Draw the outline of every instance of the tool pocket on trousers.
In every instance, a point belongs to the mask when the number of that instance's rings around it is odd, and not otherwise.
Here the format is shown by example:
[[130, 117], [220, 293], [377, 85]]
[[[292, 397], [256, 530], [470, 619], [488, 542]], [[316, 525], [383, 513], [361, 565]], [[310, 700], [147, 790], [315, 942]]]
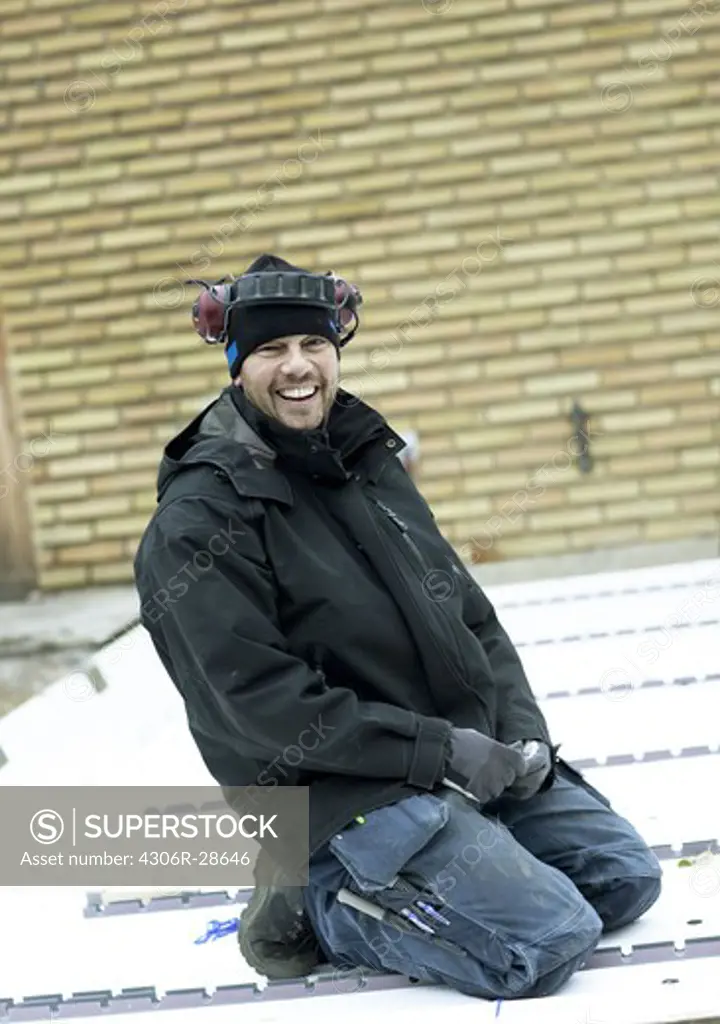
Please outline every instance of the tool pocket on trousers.
[[410, 797], [367, 814], [363, 824], [354, 824], [330, 840], [329, 848], [350, 875], [357, 892], [364, 894], [377, 894], [394, 886], [402, 870], [432, 839], [447, 823], [450, 811], [446, 803], [429, 793]]

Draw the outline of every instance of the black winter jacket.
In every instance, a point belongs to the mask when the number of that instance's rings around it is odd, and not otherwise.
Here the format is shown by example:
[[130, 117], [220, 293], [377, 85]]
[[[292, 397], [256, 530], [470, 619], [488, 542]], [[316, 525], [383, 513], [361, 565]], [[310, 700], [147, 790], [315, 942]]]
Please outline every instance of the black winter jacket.
[[250, 405], [240, 388], [230, 386], [166, 446], [158, 477], [158, 505], [140, 542], [134, 565], [143, 622], [165, 667], [185, 701], [190, 729], [209, 771], [221, 786], [289, 785], [310, 787], [310, 852], [359, 815], [415, 792], [436, 788], [446, 773], [451, 725], [472, 727], [505, 743], [528, 739], [551, 740], [518, 656], [488, 600], [439, 531], [431, 511], [395, 456], [404, 444], [379, 413], [341, 390], [325, 430], [294, 432], [264, 417]]

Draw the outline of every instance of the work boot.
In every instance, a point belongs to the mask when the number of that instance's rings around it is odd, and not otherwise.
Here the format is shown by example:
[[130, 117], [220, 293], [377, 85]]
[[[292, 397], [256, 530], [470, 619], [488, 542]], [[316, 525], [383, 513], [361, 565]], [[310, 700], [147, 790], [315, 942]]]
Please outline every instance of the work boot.
[[306, 976], [326, 961], [320, 949], [304, 909], [302, 887], [269, 887], [255, 887], [240, 920], [238, 939], [240, 950], [248, 964], [258, 973], [272, 980]]

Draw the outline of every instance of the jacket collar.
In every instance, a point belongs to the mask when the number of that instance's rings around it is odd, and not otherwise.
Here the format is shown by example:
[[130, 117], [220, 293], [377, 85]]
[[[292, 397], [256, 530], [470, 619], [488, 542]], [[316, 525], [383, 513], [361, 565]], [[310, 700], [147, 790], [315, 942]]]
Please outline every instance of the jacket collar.
[[[313, 430], [300, 430], [289, 428], [261, 412], [252, 405], [241, 388], [232, 386], [228, 393], [238, 413], [248, 427], [276, 453], [278, 469], [306, 476], [332, 484], [343, 484], [359, 469], [370, 449], [393, 433], [379, 413], [345, 391], [339, 390], [325, 425]], [[398, 449], [398, 439], [391, 447]]]
[[386, 462], [401, 450], [406, 444], [378, 412], [348, 393], [340, 390], [325, 431], [291, 431], [270, 420], [252, 407], [239, 388], [231, 384], [166, 445], [158, 474], [158, 501], [172, 481], [181, 471], [203, 464], [210, 465], [229, 478], [239, 494], [248, 497], [272, 499], [287, 505], [293, 505], [292, 490], [284, 468], [341, 485], [353, 475], [372, 481], [378, 478]]

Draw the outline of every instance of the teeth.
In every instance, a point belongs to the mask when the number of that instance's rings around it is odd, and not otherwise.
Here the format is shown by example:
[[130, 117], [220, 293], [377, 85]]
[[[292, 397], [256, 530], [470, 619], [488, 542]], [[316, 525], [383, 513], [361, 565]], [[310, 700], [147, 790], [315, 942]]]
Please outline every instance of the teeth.
[[312, 396], [315, 393], [316, 387], [306, 387], [304, 388], [297, 388], [281, 390], [279, 393], [282, 397], [293, 399], [300, 399]]

